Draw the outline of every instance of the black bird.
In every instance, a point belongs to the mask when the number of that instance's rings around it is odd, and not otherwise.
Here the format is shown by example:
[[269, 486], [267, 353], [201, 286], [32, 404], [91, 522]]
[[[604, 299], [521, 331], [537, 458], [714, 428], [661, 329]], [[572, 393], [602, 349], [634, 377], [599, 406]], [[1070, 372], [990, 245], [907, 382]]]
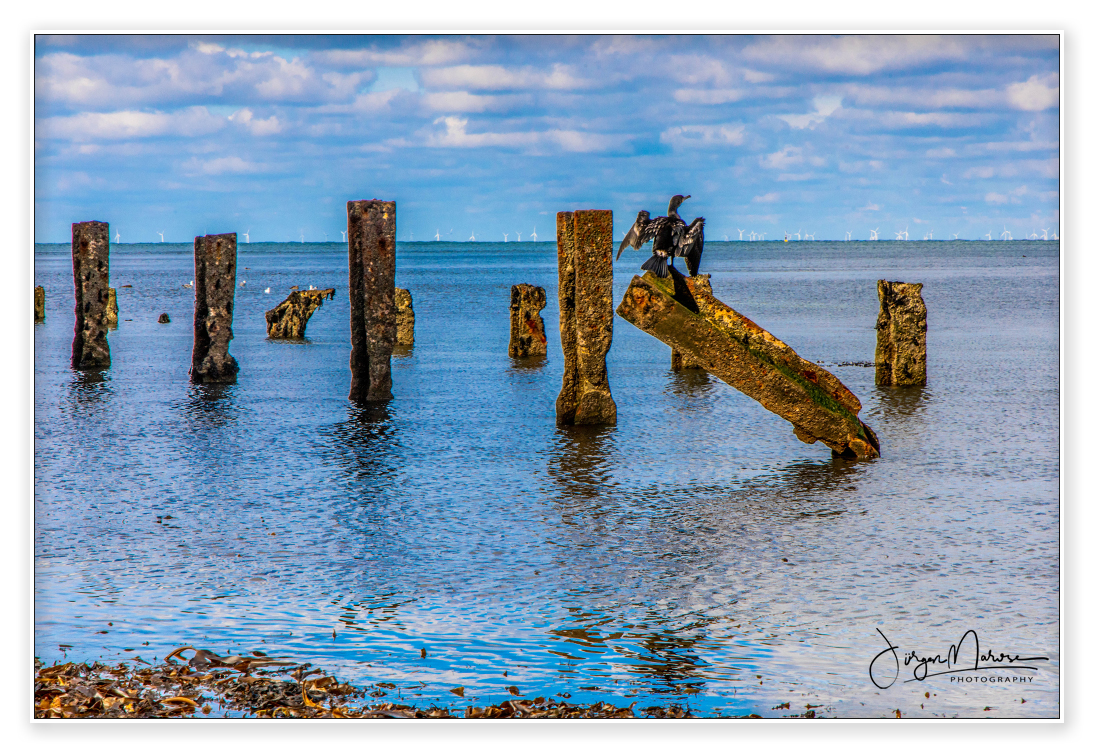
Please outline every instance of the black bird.
[[653, 256], [642, 265], [642, 269], [652, 271], [657, 277], [669, 277], [668, 266], [676, 256], [684, 256], [689, 273], [694, 276], [697, 272], [703, 246], [703, 218], [698, 218], [689, 226], [678, 216], [677, 207], [691, 196], [676, 195], [670, 200], [666, 216], [649, 219], [649, 213], [644, 210], [639, 212], [635, 222], [621, 243], [617, 255], [617, 260], [624, 249], [629, 247], [638, 249], [648, 241], [653, 241]]

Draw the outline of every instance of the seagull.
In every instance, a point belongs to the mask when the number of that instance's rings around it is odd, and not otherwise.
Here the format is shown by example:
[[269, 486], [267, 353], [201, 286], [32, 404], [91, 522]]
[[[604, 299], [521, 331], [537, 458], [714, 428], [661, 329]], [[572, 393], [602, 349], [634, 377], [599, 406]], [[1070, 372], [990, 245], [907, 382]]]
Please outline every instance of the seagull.
[[239, 287], [242, 288], [246, 285], [246, 281], [244, 280], [239, 283]]
[[677, 256], [683, 256], [689, 273], [693, 276], [697, 274], [703, 247], [703, 230], [705, 218], [696, 218], [689, 226], [678, 216], [677, 207], [691, 196], [675, 195], [670, 200], [666, 216], [649, 219], [649, 211], [641, 210], [637, 215], [636, 220], [619, 246], [617, 260], [621, 255], [622, 251], [628, 247], [638, 249], [648, 241], [653, 241], [653, 255], [640, 267], [662, 278], [669, 277], [668, 263]]

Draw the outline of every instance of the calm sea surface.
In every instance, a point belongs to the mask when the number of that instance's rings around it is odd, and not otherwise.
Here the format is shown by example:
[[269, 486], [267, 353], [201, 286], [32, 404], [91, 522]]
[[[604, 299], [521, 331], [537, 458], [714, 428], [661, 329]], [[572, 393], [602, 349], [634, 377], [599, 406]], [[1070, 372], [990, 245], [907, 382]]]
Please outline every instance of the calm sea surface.
[[[34, 280], [47, 291], [47, 319], [35, 327], [35, 654], [45, 660], [151, 660], [187, 643], [222, 653], [258, 650], [323, 667], [354, 683], [393, 682], [384, 700], [457, 706], [501, 702], [513, 684], [526, 696], [572, 694], [571, 702], [688, 706], [706, 715], [801, 715], [810, 704], [823, 716], [1055, 717], [1059, 712], [1059, 245], [1054, 242], [708, 243], [703, 262], [717, 296], [832, 372], [863, 401], [861, 416], [878, 434], [883, 458], [873, 462], [835, 460], [824, 446], [799, 443], [789, 424], [706, 372], [672, 373], [669, 348], [618, 317], [607, 365], [619, 426], [598, 430], [557, 430], [553, 412], [562, 377], [555, 244], [400, 243], [396, 284], [413, 292], [417, 344], [392, 358], [394, 401], [366, 411], [349, 404], [348, 258], [343, 244], [241, 244], [232, 351], [242, 367], [238, 385], [194, 387], [187, 381], [192, 339], [192, 244], [115, 245], [110, 280], [118, 290], [121, 326], [109, 336], [113, 367], [96, 377], [69, 370], [74, 303], [69, 245], [37, 245]], [[929, 322], [927, 388], [876, 389], [871, 368], [834, 364], [874, 360], [877, 279], [923, 282]], [[983, 651], [1050, 657], [1031, 670], [984, 671], [911, 682], [910, 666], [885, 691], [872, 684], [867, 667], [885, 645], [878, 629], [903, 653], [942, 654], [972, 628]], [[521, 363], [507, 357], [509, 289], [518, 282], [547, 288], [548, 357]], [[294, 286], [338, 289], [312, 318], [303, 343], [266, 340], [264, 315]], [[616, 264], [615, 305], [647, 254], [629, 251]], [[894, 660], [874, 665], [881, 685], [892, 681]], [[960, 683], [954, 677], [1030, 678]]]

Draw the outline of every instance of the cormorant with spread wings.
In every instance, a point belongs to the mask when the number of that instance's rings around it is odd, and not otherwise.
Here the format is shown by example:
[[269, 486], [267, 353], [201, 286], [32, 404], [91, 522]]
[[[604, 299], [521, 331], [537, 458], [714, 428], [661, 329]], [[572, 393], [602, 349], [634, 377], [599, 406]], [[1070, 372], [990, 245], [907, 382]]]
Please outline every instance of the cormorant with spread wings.
[[635, 222], [621, 243], [617, 255], [617, 260], [624, 249], [629, 247], [637, 250], [648, 241], [653, 241], [653, 255], [642, 265], [642, 269], [652, 271], [656, 276], [664, 278], [669, 276], [668, 266], [676, 256], [683, 256], [690, 276], [698, 275], [699, 264], [703, 249], [704, 235], [703, 230], [705, 219], [701, 217], [697, 218], [689, 225], [678, 215], [677, 208], [691, 196], [675, 195], [670, 200], [666, 216], [650, 219], [648, 211], [643, 210], [639, 212]]

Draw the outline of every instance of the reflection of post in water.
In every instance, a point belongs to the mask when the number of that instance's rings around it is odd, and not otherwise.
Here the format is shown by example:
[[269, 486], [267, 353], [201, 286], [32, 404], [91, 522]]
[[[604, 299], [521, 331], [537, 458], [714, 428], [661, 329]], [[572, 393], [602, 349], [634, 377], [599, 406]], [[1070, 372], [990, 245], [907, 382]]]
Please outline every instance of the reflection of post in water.
[[86, 418], [90, 415], [98, 413], [101, 409], [105, 408], [106, 402], [113, 394], [113, 390], [108, 372], [99, 369], [74, 371], [72, 380], [68, 383], [68, 391], [74, 411], [82, 418]]
[[924, 386], [904, 386], [902, 387], [880, 387], [875, 389], [878, 400], [878, 404], [884, 418], [888, 421], [899, 421], [913, 416], [926, 406], [930, 399], [929, 388]]
[[602, 426], [564, 426], [557, 429], [550, 457], [549, 474], [560, 488], [564, 498], [587, 499], [599, 496], [613, 486], [612, 477], [614, 446], [614, 428]]
[[235, 407], [234, 393], [236, 387], [230, 383], [207, 383], [203, 384], [191, 384], [182, 407], [186, 418], [198, 429], [218, 428], [225, 426], [232, 417]]
[[396, 422], [393, 417], [393, 411], [387, 402], [361, 401], [351, 405], [346, 421], [334, 425], [331, 433], [334, 446], [332, 450], [335, 461], [352, 480], [366, 484], [370, 493], [379, 484], [378, 490], [382, 491], [395, 480], [396, 472], [395, 457], [398, 451]]
[[840, 499], [842, 494], [858, 477], [864, 470], [862, 465], [853, 458], [844, 458], [834, 454], [827, 462], [805, 461], [792, 463], [781, 470], [774, 480], [777, 495], [784, 501], [815, 502], [818, 498], [831, 499]]
[[[670, 372], [667, 387], [670, 394], [677, 397], [686, 398], [707, 398], [713, 393], [715, 377], [704, 369], [684, 369]], [[705, 411], [709, 409], [709, 405], [704, 404], [701, 408]]]

